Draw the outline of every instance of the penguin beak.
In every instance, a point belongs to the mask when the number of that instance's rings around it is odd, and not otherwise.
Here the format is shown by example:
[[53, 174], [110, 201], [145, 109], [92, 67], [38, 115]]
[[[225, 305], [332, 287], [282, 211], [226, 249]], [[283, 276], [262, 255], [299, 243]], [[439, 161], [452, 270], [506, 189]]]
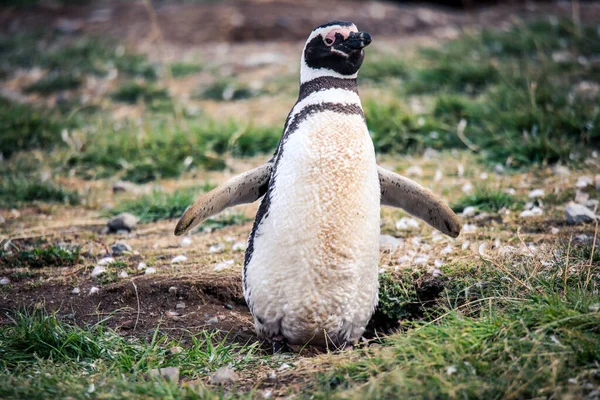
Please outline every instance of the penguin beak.
[[348, 39], [343, 43], [348, 47], [354, 50], [358, 50], [363, 48], [367, 46], [371, 43], [371, 36], [366, 32], [350, 32]]

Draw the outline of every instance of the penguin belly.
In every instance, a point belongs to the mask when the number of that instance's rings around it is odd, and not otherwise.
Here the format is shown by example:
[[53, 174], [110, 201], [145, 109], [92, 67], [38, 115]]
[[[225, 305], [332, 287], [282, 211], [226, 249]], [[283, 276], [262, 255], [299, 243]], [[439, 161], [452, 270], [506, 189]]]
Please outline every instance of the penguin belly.
[[380, 219], [380, 190], [374, 150], [362, 115], [345, 115], [332, 111], [323, 111], [307, 117], [281, 145], [268, 194], [263, 200], [268, 206], [253, 233], [252, 253], [248, 254], [244, 274], [244, 295], [254, 317], [258, 336], [267, 340], [282, 334], [290, 344], [341, 345], [354, 342], [360, 338], [377, 304]]

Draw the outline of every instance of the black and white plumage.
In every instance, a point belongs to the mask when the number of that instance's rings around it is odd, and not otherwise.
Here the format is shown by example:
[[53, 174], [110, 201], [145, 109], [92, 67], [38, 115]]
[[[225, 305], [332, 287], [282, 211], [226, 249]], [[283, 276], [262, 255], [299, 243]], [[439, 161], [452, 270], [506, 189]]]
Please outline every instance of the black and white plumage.
[[208, 217], [230, 206], [254, 201], [263, 196], [249, 239], [243, 271], [244, 296], [253, 315], [258, 336], [271, 341], [283, 338], [291, 344], [313, 344], [336, 347], [356, 342], [361, 336], [377, 304], [380, 221], [381, 204], [401, 207], [450, 236], [456, 237], [461, 229], [455, 214], [431, 192], [412, 181], [377, 166], [372, 142], [369, 136], [357, 88], [356, 78], [364, 57], [364, 48], [372, 40], [367, 33], [359, 32], [354, 24], [335, 21], [316, 28], [309, 36], [302, 54], [299, 98], [287, 118], [281, 140], [273, 158], [262, 166], [234, 178], [200, 198], [182, 217], [174, 233], [181, 235]]

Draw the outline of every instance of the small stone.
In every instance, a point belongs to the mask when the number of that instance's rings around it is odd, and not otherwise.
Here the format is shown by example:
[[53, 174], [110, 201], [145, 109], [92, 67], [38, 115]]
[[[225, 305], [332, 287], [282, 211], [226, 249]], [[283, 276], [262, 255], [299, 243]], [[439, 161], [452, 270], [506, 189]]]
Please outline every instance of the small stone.
[[97, 262], [97, 265], [102, 266], [114, 263], [117, 261], [112, 257], [106, 257], [101, 259]]
[[477, 231], [477, 225], [473, 224], [464, 224], [462, 230], [463, 233], [471, 233]]
[[247, 242], [243, 242], [239, 241], [241, 242], [235, 242], [232, 246], [232, 250], [235, 251], [245, 251], [247, 246]]
[[537, 207], [534, 207], [529, 210], [525, 210], [520, 213], [520, 217], [524, 218], [540, 216], [543, 215], [543, 211], [541, 208]]
[[504, 174], [505, 170], [504, 166], [500, 164], [496, 164], [494, 167], [494, 172], [499, 175]]
[[224, 244], [220, 243], [210, 246], [209, 251], [209, 253], [218, 253], [223, 252], [226, 248]]
[[114, 233], [123, 230], [129, 232], [135, 228], [138, 221], [137, 217], [129, 213], [122, 213], [108, 222], [107, 225], [110, 233]]
[[419, 228], [419, 224], [418, 221], [412, 218], [407, 217], [403, 217], [398, 221], [396, 223], [396, 229], [401, 230], [410, 230], [414, 228]]
[[405, 175], [408, 176], [417, 176], [419, 177], [423, 175], [423, 171], [421, 167], [417, 166], [412, 166], [405, 170]]
[[458, 177], [462, 177], [464, 174], [465, 170], [463, 165], [461, 164], [460, 163], [457, 167], [457, 175]]
[[478, 254], [479, 252], [480, 256], [484, 257], [485, 255], [485, 253], [486, 243], [482, 243], [479, 247], [478, 250]]
[[97, 287], [92, 287], [89, 292], [88, 295], [93, 295], [99, 293], [100, 289]]
[[224, 307], [225, 308], [228, 310], [233, 310], [233, 306], [230, 304], [225, 304]]
[[96, 265], [91, 273], [91, 277], [94, 278], [99, 276], [105, 273], [106, 271], [106, 267], [100, 265]]
[[81, 292], [79, 287], [75, 287], [77, 288], [72, 288], [74, 289], [70, 292], [75, 295], [79, 295], [80, 293]]
[[207, 324], [215, 324], [219, 322], [217, 321], [219, 321], [217, 316], [216, 316], [214, 317], [213, 317], [206, 321]]
[[145, 270], [147, 267], [146, 263], [142, 262], [140, 262], [137, 267], [138, 270]]
[[172, 354], [179, 354], [183, 352], [183, 348], [179, 346], [174, 346], [170, 348], [169, 351]]
[[468, 206], [463, 210], [462, 215], [465, 217], [470, 217], [475, 215], [477, 211], [477, 208], [473, 206]]
[[468, 182], [464, 184], [461, 189], [463, 192], [467, 194], [473, 191], [474, 188], [471, 182]]
[[186, 247], [190, 246], [193, 242], [193, 240], [189, 237], [186, 236], [181, 239], [180, 244], [181, 247]]
[[443, 276], [443, 275], [442, 271], [438, 268], [430, 268], [428, 271], [431, 275], [435, 277], [439, 277]]
[[416, 265], [425, 264], [428, 262], [429, 258], [429, 256], [425, 255], [419, 255], [414, 258], [413, 263]]
[[4, 224], [5, 222], [5, 218], [1, 216], [0, 217], [0, 224]]
[[582, 176], [578, 178], [578, 180], [575, 185], [576, 187], [581, 189], [585, 188], [594, 184], [594, 180], [589, 176]]
[[9, 285], [11, 282], [9, 278], [5, 277], [4, 277], [0, 279], [0, 285]]
[[570, 169], [565, 166], [559, 165], [557, 165], [552, 168], [552, 171], [555, 175], [564, 177], [570, 175]]
[[138, 192], [138, 187], [134, 183], [126, 181], [118, 181], [112, 185], [112, 190], [114, 193], [121, 192], [127, 192], [134, 193]]
[[176, 295], [178, 291], [178, 288], [174, 286], [173, 286], [168, 289], [169, 294]]
[[446, 370], [447, 375], [452, 375], [456, 373], [458, 371], [456, 367], [452, 365], [447, 367]]
[[275, 381], [277, 379], [277, 375], [275, 371], [271, 370], [270, 369], [267, 373], [267, 379], [273, 381]]
[[128, 273], [125, 271], [121, 271], [119, 275], [119, 277], [123, 278], [127, 278], [128, 277]]
[[189, 259], [186, 256], [182, 255], [177, 255], [179, 256], [174, 257], [171, 261], [172, 264], [185, 262]]
[[157, 272], [155, 268], [153, 267], [149, 267], [145, 270], [145, 274], [155, 274]]
[[230, 267], [234, 265], [234, 260], [228, 260], [217, 264], [214, 268], [215, 271], [221, 271]]
[[181, 309], [181, 310], [186, 308], [186, 307], [185, 303], [181, 302], [176, 304], [176, 309]]
[[127, 253], [131, 253], [132, 251], [132, 247], [128, 244], [124, 242], [116, 242], [111, 246], [112, 254], [116, 256], [118, 256]]
[[402, 240], [390, 235], [380, 235], [379, 245], [381, 250], [386, 250], [392, 252], [396, 250], [398, 248], [403, 244]]
[[452, 245], [448, 244], [442, 251], [442, 252], [443, 255], [447, 255], [453, 252], [453, 248]]
[[461, 250], [467, 250], [470, 246], [470, 240], [469, 242], [468, 240], [464, 242], [461, 248], [463, 249]]
[[552, 227], [551, 230], [551, 234], [555, 235], [559, 233], [560, 231], [560, 229], [555, 227]]
[[593, 211], [582, 205], [577, 204], [571, 201], [565, 208], [567, 223], [572, 225], [577, 224], [581, 224], [595, 221], [597, 218]]
[[441, 170], [437, 169], [434, 176], [434, 181], [436, 182], [440, 182], [443, 178], [443, 174]]
[[239, 380], [237, 375], [231, 368], [227, 367], [221, 367], [212, 374], [209, 379], [212, 384], [217, 385], [223, 385], [221, 386], [232, 384]]
[[179, 383], [180, 367], [165, 367], [167, 368], [153, 369], [149, 370], [149, 376], [155, 378], [161, 377], [172, 383]]
[[544, 196], [545, 192], [543, 189], [533, 189], [535, 190], [531, 190], [528, 195], [529, 198], [539, 198]]
[[278, 371], [283, 371], [288, 369], [292, 367], [290, 365], [286, 363], [282, 363], [278, 369]]
[[135, 321], [133, 320], [126, 320], [121, 324], [121, 328], [124, 329], [133, 329], [135, 326]]

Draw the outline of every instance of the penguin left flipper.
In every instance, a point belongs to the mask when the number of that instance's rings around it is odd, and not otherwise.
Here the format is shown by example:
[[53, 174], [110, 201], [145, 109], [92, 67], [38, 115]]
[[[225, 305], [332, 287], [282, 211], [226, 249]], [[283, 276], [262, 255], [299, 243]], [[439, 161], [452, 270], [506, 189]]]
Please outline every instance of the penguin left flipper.
[[250, 203], [256, 201], [266, 193], [271, 174], [273, 162], [270, 161], [254, 169], [232, 178], [226, 182], [200, 197], [193, 205], [188, 208], [178, 222], [174, 232], [176, 236], [183, 235], [209, 217], [219, 213], [226, 208], [241, 204]]
[[421, 219], [433, 227], [439, 230], [445, 234], [452, 237], [457, 237], [460, 232], [461, 226], [457, 217], [447, 204], [432, 192], [412, 180], [387, 170], [378, 165], [378, 170], [381, 192], [381, 205], [384, 205], [402, 208], [410, 214]]

